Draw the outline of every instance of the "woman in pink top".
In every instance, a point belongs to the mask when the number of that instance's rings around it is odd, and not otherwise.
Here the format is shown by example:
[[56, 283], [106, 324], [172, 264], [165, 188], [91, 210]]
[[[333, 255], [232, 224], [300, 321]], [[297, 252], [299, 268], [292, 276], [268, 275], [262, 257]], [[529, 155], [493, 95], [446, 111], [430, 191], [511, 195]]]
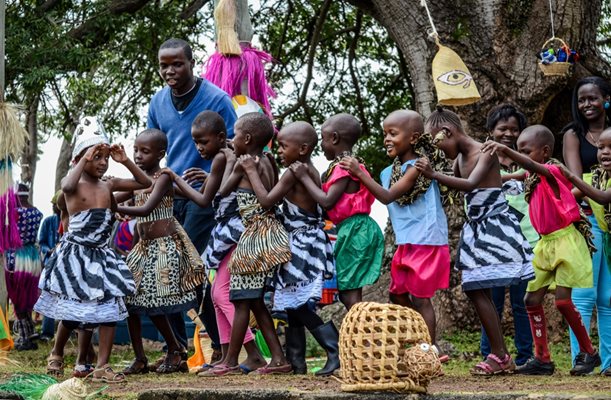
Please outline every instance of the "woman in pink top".
[[[380, 275], [384, 246], [383, 234], [376, 222], [369, 215], [374, 197], [360, 182], [339, 166], [341, 158], [352, 153], [352, 148], [362, 133], [359, 121], [350, 114], [343, 113], [330, 117], [322, 126], [322, 139], [321, 146], [326, 158], [332, 162], [322, 177], [322, 190], [316, 186], [310, 178], [306, 176], [301, 180], [311, 194], [327, 211], [328, 217], [337, 227], [338, 232], [334, 250], [337, 280], [340, 300], [348, 310], [355, 304], [362, 300], [362, 287], [376, 282]], [[361, 163], [360, 168], [366, 172], [365, 168]]]

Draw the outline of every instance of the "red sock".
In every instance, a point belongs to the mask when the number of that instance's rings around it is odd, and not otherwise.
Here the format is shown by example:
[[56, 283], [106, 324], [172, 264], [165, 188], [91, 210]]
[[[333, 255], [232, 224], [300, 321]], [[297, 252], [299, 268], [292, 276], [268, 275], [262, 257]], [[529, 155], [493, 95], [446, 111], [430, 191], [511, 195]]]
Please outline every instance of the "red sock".
[[555, 302], [556, 306], [567, 322], [575, 335], [578, 341], [580, 349], [580, 352], [585, 352], [592, 355], [594, 352], [590, 338], [584, 325], [580, 314], [574, 305], [571, 299], [557, 299]]
[[551, 358], [548, 346], [546, 321], [542, 304], [535, 306], [526, 306], [531, 328], [531, 332], [535, 346], [535, 357], [541, 361], [547, 363], [551, 362]]

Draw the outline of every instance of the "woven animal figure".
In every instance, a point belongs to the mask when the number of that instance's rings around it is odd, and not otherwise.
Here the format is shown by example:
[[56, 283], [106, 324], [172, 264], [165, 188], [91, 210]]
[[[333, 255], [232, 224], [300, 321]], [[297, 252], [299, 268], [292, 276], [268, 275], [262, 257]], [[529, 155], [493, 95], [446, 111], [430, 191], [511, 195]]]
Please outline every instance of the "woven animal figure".
[[[414, 368], [414, 358], [406, 355], [409, 348], [431, 341], [425, 321], [419, 313], [409, 308], [391, 304], [383, 304], [371, 302], [362, 302], [352, 307], [344, 319], [340, 331], [340, 357], [342, 380], [341, 390], [346, 391], [375, 391], [388, 390], [402, 392], [426, 392], [426, 386], [432, 377], [429, 368]], [[413, 371], [422, 371], [423, 375], [418, 374]]]
[[406, 349], [404, 356], [404, 361], [406, 368], [406, 376], [413, 380], [416, 384], [424, 387], [428, 386], [430, 380], [441, 375], [442, 371], [441, 364], [438, 354], [434, 347], [427, 343], [421, 343]]

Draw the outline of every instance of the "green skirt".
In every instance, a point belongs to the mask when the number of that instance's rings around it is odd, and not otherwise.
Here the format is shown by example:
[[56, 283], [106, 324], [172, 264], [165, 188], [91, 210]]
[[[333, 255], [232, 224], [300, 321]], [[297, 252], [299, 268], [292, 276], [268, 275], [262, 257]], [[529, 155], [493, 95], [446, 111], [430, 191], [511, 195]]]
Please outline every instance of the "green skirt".
[[338, 231], [334, 249], [338, 290], [342, 291], [356, 289], [375, 283], [379, 279], [384, 249], [384, 239], [382, 231], [375, 221], [367, 214], [356, 214], [344, 220], [337, 226]]

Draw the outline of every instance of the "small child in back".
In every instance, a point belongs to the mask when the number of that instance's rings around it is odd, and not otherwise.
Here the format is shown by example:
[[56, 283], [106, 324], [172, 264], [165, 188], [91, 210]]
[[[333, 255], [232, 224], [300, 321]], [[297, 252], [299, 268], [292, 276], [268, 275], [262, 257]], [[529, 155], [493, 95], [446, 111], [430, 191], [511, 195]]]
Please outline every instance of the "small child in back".
[[[235, 311], [234, 305], [229, 300], [230, 275], [227, 267], [232, 253], [244, 229], [239, 212], [236, 191], [232, 191], [226, 196], [222, 196], [218, 193], [226, 171], [231, 172], [236, 159], [227, 145], [226, 125], [221, 115], [213, 111], [207, 110], [197, 115], [192, 125], [191, 132], [194, 144], [202, 158], [212, 160], [210, 171], [199, 192], [168, 167], [161, 172], [169, 174], [184, 196], [204, 208], [213, 205], [216, 223], [212, 230], [209, 241], [203, 256], [207, 270], [216, 270], [211, 289], [211, 296], [214, 306], [219, 333], [222, 355], [219, 361], [202, 365], [198, 372], [202, 376], [207, 376], [213, 373], [209, 371], [213, 366], [223, 364], [228, 351]], [[265, 361], [258, 349], [250, 329], [246, 329], [243, 345], [248, 355], [247, 359], [239, 365], [244, 372], [249, 372], [265, 365]]]
[[515, 369], [515, 365], [505, 345], [498, 316], [490, 292], [493, 287], [514, 285], [522, 280], [531, 280], [534, 275], [531, 262], [532, 254], [530, 246], [522, 234], [518, 221], [510, 212], [501, 188], [502, 184], [498, 158], [483, 155], [480, 150], [482, 145], [465, 134], [460, 118], [454, 113], [440, 107], [427, 118], [425, 130], [432, 135], [437, 146], [451, 159], [456, 159], [453, 177], [434, 171], [426, 158], [419, 159], [416, 163], [416, 167], [425, 177], [436, 180], [441, 184], [466, 192], [467, 220], [464, 224], [455, 265], [462, 271], [462, 284], [463, 290], [472, 302], [490, 342], [491, 352], [486, 359], [473, 367], [471, 373], [475, 375], [490, 375], [511, 372]]
[[[380, 227], [369, 215], [375, 198], [359, 180], [338, 165], [343, 157], [352, 155], [352, 150], [361, 134], [361, 125], [355, 117], [349, 114], [341, 113], [327, 119], [321, 127], [322, 135], [321, 147], [325, 156], [331, 163], [322, 177], [322, 189], [306, 174], [300, 175], [300, 179], [311, 195], [326, 211], [329, 218], [337, 227], [337, 237], [334, 248], [336, 274], [340, 300], [348, 310], [355, 304], [362, 301], [362, 288], [376, 282], [379, 278], [384, 248], [384, 239]], [[360, 163], [360, 169], [369, 176], [364, 165]]]
[[[237, 188], [237, 200], [241, 217], [245, 228], [229, 262], [230, 280], [230, 300], [236, 306], [230, 341], [224, 363], [214, 366], [210, 371], [210, 375], [219, 376], [230, 374], [241, 374], [242, 370], [238, 363], [238, 357], [248, 325], [251, 310], [255, 316], [258, 325], [271, 352], [271, 360], [267, 366], [257, 369], [258, 374], [284, 374], [292, 372], [292, 366], [285, 358], [270, 314], [264, 302], [264, 293], [270, 286], [277, 266], [291, 260], [291, 255], [287, 232], [275, 217], [274, 210], [267, 210], [262, 207], [253, 191], [252, 184], [239, 163], [235, 163], [227, 179], [223, 181], [220, 191], [220, 196], [226, 196]], [[238, 119], [234, 127], [233, 147], [236, 156], [248, 155], [259, 158], [257, 165], [257, 171], [266, 189], [270, 189], [278, 182], [278, 170], [272, 157], [263, 151], [274, 135], [273, 125], [266, 115], [258, 113], [247, 113]]]
[[126, 261], [134, 277], [136, 288], [136, 294], [126, 298], [129, 315], [128, 326], [135, 357], [130, 366], [124, 369], [123, 374], [141, 374], [149, 371], [148, 361], [143, 348], [141, 333], [141, 316], [148, 316], [163, 337], [168, 348], [165, 360], [155, 371], [159, 373], [170, 373], [187, 370], [186, 360], [187, 350], [180, 345], [173, 332], [167, 315], [197, 307], [195, 288], [205, 281], [205, 273], [200, 256], [184, 230], [173, 215], [173, 189], [170, 177], [160, 173], [160, 161], [164, 158], [167, 145], [167, 135], [156, 129], [146, 129], [137, 136], [134, 145], [134, 160], [152, 181], [153, 185], [149, 188], [128, 193], [135, 198], [135, 206], [118, 206], [119, 213], [137, 217], [137, 241], [127, 257]]
[[316, 304], [322, 297], [323, 281], [325, 276], [331, 276], [333, 272], [333, 251], [329, 238], [323, 229], [322, 210], [295, 175], [306, 175], [320, 186], [320, 177], [311, 160], [311, 155], [316, 146], [317, 136], [313, 127], [305, 122], [294, 122], [282, 128], [277, 137], [279, 158], [284, 167], [301, 166], [301, 168], [289, 169], [284, 173], [277, 184], [268, 192], [257, 173], [255, 161], [250, 157], [245, 157], [241, 161], [243, 167], [263, 208], [270, 208], [282, 201], [282, 214], [284, 225], [289, 233], [292, 256], [290, 261], [280, 266], [277, 275], [274, 296], [274, 310], [286, 311], [288, 318], [288, 326], [286, 330], [286, 351], [288, 361], [292, 364], [294, 374], [305, 374], [307, 370], [305, 359], [306, 344], [304, 327], [306, 327], [327, 353], [327, 363], [315, 374], [319, 376], [331, 375], [339, 366], [339, 334], [332, 321], [325, 323], [316, 313]]
[[447, 288], [449, 284], [450, 266], [447, 219], [441, 201], [440, 190], [436, 181], [424, 178], [414, 166], [419, 157], [428, 155], [423, 147], [427, 141], [432, 146], [430, 135], [425, 135], [422, 117], [417, 112], [406, 110], [399, 110], [391, 113], [383, 122], [384, 142], [388, 156], [393, 159], [393, 164], [382, 171], [381, 175], [382, 187], [361, 169], [357, 160], [352, 157], [345, 157], [340, 165], [361, 181], [366, 188], [381, 202], [387, 205], [398, 247], [392, 260], [391, 269], [390, 298], [393, 303], [412, 308], [418, 311], [426, 321], [433, 344], [436, 340], [436, 319], [431, 299], [437, 290]]
[[[580, 352], [575, 360], [571, 375], [583, 375], [591, 373], [595, 367], [601, 364], [600, 356], [593, 346], [580, 316], [571, 299], [571, 292], [574, 287], [591, 287], [593, 283], [591, 256], [588, 247], [588, 239], [591, 235], [589, 223], [585, 217], [571, 192], [571, 183], [563, 176], [560, 164], [551, 159], [554, 146], [554, 137], [549, 129], [541, 125], [534, 125], [525, 129], [517, 140], [517, 152], [500, 143], [494, 142], [486, 142], [481, 150], [485, 154], [493, 155], [500, 153], [510, 158], [530, 172], [525, 183], [525, 197], [529, 205], [529, 212], [532, 224], [541, 237], [534, 250], [534, 262], [536, 278], [528, 284], [525, 302], [530, 321], [532, 334], [535, 345], [535, 357], [517, 369], [516, 373], [535, 375], [551, 375], [554, 371], [554, 365], [551, 359], [547, 341], [547, 328], [542, 303], [549, 286], [555, 283], [556, 306], [575, 334], [579, 342]], [[585, 229], [578, 230], [579, 225]]]
[[[112, 195], [113, 191], [126, 191], [143, 189], [151, 185], [151, 180], [126, 155], [122, 145], [110, 146], [102, 131], [92, 119], [85, 117], [80, 125], [82, 133], [77, 136], [73, 155], [76, 165], [62, 181], [61, 187], [70, 217], [68, 231], [61, 239], [59, 244], [49, 258], [42, 273], [39, 286], [42, 291], [34, 310], [44, 315], [62, 321], [57, 333], [56, 341], [48, 360], [47, 372], [61, 374], [63, 370], [63, 352], [70, 333], [70, 327], [76, 328], [81, 324], [99, 324], [99, 354], [96, 368], [92, 374], [94, 380], [112, 383], [124, 381], [124, 375], [113, 372], [109, 362], [117, 322], [126, 318], [127, 314], [124, 298], [135, 293], [135, 285], [130, 270], [118, 254], [108, 248], [108, 239], [112, 230], [113, 210], [116, 206]], [[136, 179], [111, 178], [106, 180], [101, 179], [107, 170], [109, 154], [117, 162], [124, 164]]]

